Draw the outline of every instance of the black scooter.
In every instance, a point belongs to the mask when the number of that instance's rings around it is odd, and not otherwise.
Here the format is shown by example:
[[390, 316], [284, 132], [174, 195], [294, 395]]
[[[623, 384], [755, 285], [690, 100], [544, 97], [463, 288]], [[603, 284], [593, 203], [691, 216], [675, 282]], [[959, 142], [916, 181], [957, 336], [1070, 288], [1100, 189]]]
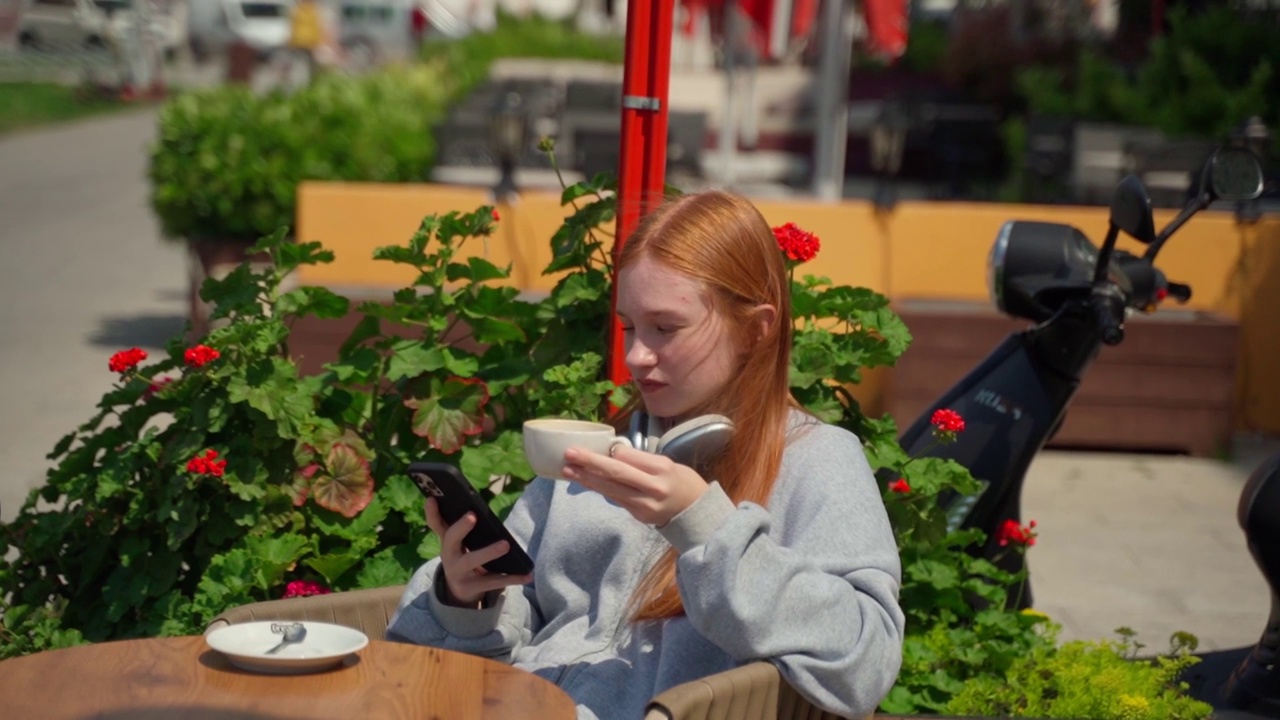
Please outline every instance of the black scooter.
[[[1028, 465], [1059, 429], [1083, 376], [1105, 345], [1117, 345], [1124, 340], [1124, 323], [1129, 312], [1154, 312], [1167, 297], [1184, 303], [1191, 298], [1191, 287], [1171, 281], [1152, 263], [1167, 240], [1195, 214], [1217, 200], [1240, 202], [1257, 198], [1263, 190], [1263, 173], [1257, 158], [1245, 148], [1222, 147], [1213, 154], [1200, 176], [1198, 191], [1164, 230], [1155, 231], [1150, 197], [1141, 181], [1133, 174], [1120, 181], [1111, 201], [1108, 233], [1100, 250], [1077, 228], [1055, 223], [1009, 221], [998, 232], [988, 263], [988, 280], [993, 300], [1000, 312], [1035, 323], [1029, 329], [1011, 334], [988, 357], [936, 401], [901, 435], [900, 444], [910, 455], [952, 459], [968, 469], [982, 487], [975, 496], [940, 496], [952, 528], [979, 528], [988, 536], [981, 555], [1014, 572], [1022, 568], [1023, 554], [1000, 552], [997, 530], [1007, 519], [1021, 521], [1021, 495]], [[1194, 695], [1216, 707], [1221, 720], [1280, 716], [1280, 624], [1280, 454], [1256, 470], [1241, 495], [1238, 517], [1251, 551], [1272, 591], [1272, 609], [1262, 640], [1253, 647], [1208, 654], [1185, 677]], [[938, 408], [949, 408], [963, 415], [967, 427], [952, 444], [933, 443], [930, 418]], [[1121, 230], [1147, 247], [1140, 256], [1115, 248]], [[1030, 582], [1021, 594], [1020, 608], [1032, 606]]]

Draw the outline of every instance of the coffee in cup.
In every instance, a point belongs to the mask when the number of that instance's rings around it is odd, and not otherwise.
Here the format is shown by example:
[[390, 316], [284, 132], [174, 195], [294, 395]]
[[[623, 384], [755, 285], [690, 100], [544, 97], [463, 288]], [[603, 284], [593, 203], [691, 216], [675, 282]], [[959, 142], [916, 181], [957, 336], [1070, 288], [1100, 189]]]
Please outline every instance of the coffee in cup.
[[630, 443], [624, 438], [617, 436], [613, 427], [603, 423], [579, 420], [551, 418], [527, 420], [523, 425], [523, 445], [527, 460], [537, 475], [551, 479], [563, 480], [564, 456], [566, 450], [571, 447], [579, 447], [607, 456], [613, 447], [620, 444], [630, 447]]

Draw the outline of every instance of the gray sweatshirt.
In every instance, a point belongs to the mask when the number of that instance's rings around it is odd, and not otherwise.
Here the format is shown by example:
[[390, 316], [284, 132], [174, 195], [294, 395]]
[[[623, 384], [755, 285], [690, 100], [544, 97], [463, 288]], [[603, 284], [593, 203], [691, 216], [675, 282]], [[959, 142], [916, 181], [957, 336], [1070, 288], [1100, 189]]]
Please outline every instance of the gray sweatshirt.
[[[425, 564], [413, 576], [388, 629], [388, 639], [425, 644], [506, 661], [557, 684], [577, 702], [579, 718], [640, 719], [651, 697], [676, 685], [757, 660], [771, 660], [790, 684], [818, 707], [859, 719], [871, 713], [894, 683], [901, 663], [904, 617], [897, 601], [900, 578], [899, 556], [879, 491], [857, 438], [844, 430], [797, 414], [768, 509], [752, 503], [734, 505], [716, 482], [700, 499], [657, 531], [598, 494], [571, 483], [538, 478], [530, 483], [505, 523], [537, 564], [531, 584], [507, 588], [482, 610], [444, 606], [438, 594], [443, 577], [438, 558]], [[643, 575], [669, 546], [678, 551], [677, 582], [687, 615], [662, 621], [627, 622], [628, 601]]]

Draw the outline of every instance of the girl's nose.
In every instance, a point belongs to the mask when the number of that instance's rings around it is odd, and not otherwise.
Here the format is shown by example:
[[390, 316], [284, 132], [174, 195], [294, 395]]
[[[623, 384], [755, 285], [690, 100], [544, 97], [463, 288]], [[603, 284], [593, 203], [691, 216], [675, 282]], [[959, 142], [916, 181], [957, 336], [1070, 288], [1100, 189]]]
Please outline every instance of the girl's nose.
[[656, 364], [656, 354], [644, 344], [640, 342], [633, 342], [627, 350], [625, 358], [625, 362], [633, 371], [637, 368], [650, 368]]

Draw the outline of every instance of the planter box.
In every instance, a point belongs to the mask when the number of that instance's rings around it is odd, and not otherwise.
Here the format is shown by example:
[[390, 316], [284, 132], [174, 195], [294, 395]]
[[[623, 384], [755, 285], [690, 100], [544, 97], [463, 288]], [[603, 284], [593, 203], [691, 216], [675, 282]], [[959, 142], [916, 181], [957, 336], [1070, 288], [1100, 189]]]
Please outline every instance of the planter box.
[[[1151, 316], [1135, 316], [1126, 323], [1126, 339], [1120, 346], [1105, 348], [1087, 373], [1058, 433], [1048, 446], [1060, 448], [1171, 452], [1208, 456], [1227, 448], [1233, 431], [1239, 328], [1235, 321], [1216, 315], [1166, 310]], [[895, 306], [915, 339], [889, 375], [886, 391], [887, 409], [901, 427], [905, 427], [995, 348], [1010, 333], [1028, 327], [1028, 323], [1002, 316], [983, 303], [907, 300]]]
[[[341, 346], [364, 316], [354, 308], [362, 302], [379, 299], [373, 295], [348, 294], [353, 308], [343, 318], [323, 319], [312, 316], [298, 318], [291, 327], [289, 342], [289, 353], [298, 366], [301, 375], [316, 374], [323, 372], [323, 366], [336, 360]], [[471, 332], [465, 321], [458, 321], [444, 340], [446, 345], [475, 353], [483, 352], [483, 348], [469, 337]], [[423, 328], [383, 321], [382, 328], [385, 334], [409, 338], [421, 338]]]
[[200, 338], [212, 328], [208, 318], [209, 307], [199, 296], [200, 289], [207, 278], [222, 279], [247, 260], [254, 264], [256, 269], [263, 267], [270, 259], [264, 255], [250, 256], [248, 250], [256, 244], [256, 240], [232, 238], [185, 241], [188, 253], [188, 311], [191, 324], [190, 338]]

